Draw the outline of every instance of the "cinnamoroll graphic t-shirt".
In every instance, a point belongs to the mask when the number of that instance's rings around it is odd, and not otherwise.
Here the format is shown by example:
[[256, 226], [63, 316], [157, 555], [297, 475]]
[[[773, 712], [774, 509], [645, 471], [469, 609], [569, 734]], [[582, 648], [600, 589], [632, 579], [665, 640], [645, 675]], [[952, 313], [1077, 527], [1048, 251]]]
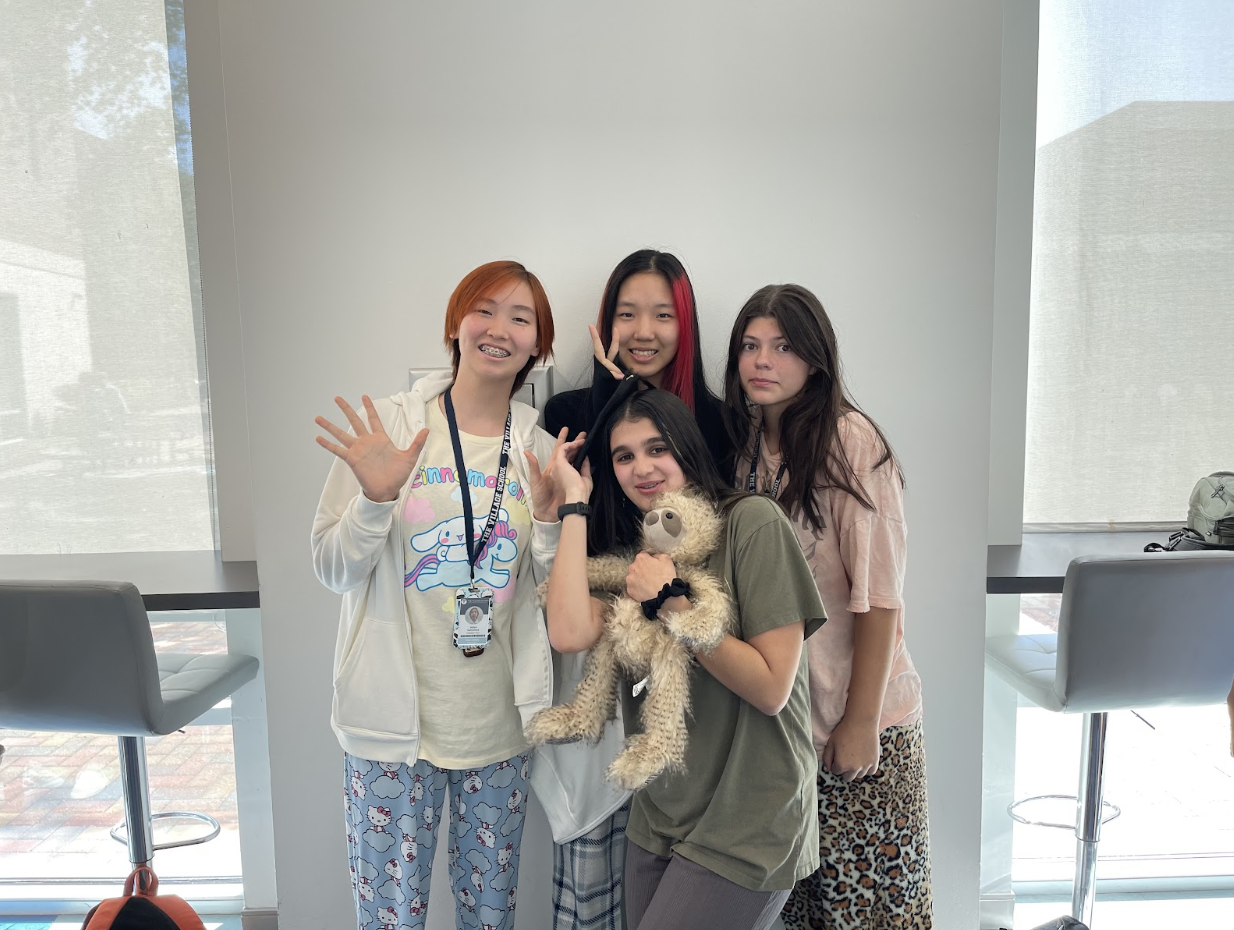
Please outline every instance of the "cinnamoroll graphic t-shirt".
[[531, 520], [527, 493], [509, 466], [497, 523], [475, 566], [474, 580], [494, 593], [492, 641], [481, 656], [467, 657], [452, 644], [455, 594], [471, 581], [464, 527], [462, 492], [472, 495], [473, 537], [477, 541], [486, 524], [495, 492], [502, 439], [459, 433], [468, 476], [460, 483], [446, 419], [436, 402], [427, 408], [428, 437], [419, 469], [414, 473], [400, 520], [406, 571], [404, 581], [416, 675], [421, 734], [420, 757], [448, 770], [474, 768], [509, 759], [528, 748], [514, 701], [510, 612], [521, 558], [530, 557]]

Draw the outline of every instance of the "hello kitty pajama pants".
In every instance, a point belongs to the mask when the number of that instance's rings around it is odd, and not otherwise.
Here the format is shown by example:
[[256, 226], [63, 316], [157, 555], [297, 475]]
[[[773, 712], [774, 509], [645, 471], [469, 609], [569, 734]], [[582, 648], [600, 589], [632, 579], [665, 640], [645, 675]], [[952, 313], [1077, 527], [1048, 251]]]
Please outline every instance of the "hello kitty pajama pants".
[[445, 805], [450, 837], [449, 858], [451, 887], [459, 930], [514, 930], [515, 901], [520, 845], [527, 800], [530, 759], [529, 753], [473, 770], [446, 770], [420, 759], [415, 765], [373, 762], [345, 753], [345, 806], [352, 884], [359, 930], [418, 930], [425, 926], [437, 829]]

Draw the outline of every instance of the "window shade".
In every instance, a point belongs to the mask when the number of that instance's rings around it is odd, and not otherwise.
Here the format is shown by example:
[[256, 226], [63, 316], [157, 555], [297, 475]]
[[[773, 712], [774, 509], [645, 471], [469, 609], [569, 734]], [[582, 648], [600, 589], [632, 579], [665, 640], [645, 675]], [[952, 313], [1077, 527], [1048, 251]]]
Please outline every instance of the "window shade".
[[1117, 524], [1139, 522], [1182, 523], [1190, 490], [1201, 474], [1234, 467], [1234, 113], [1234, 6], [1222, 0], [1183, 2], [1042, 0], [1026, 451], [1025, 523]]
[[213, 549], [215, 541], [205, 374], [197, 273], [182, 6], [160, 0], [96, 3], [83, 0], [0, 0], [0, 301], [0, 554]]

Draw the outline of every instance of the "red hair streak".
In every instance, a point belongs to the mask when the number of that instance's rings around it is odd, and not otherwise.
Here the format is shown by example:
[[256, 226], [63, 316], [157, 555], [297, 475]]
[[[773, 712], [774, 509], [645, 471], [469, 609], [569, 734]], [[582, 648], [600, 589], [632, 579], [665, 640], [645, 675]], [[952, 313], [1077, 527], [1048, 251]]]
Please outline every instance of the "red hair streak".
[[670, 282], [677, 316], [679, 333], [676, 353], [673, 360], [665, 370], [662, 379], [662, 388], [672, 393], [682, 400], [691, 411], [695, 413], [694, 382], [694, 369], [698, 361], [695, 357], [695, 340], [694, 333], [695, 311], [691, 287], [687, 278], [680, 277]]

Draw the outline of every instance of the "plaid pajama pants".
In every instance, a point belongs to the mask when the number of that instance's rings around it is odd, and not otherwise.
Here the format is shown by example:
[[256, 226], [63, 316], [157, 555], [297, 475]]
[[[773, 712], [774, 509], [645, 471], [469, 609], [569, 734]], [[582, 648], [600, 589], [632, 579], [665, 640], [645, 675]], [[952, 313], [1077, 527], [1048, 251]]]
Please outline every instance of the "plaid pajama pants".
[[625, 922], [622, 910], [622, 893], [626, 840], [625, 831], [631, 809], [628, 803], [590, 832], [565, 844], [554, 844], [554, 930], [624, 930]]

